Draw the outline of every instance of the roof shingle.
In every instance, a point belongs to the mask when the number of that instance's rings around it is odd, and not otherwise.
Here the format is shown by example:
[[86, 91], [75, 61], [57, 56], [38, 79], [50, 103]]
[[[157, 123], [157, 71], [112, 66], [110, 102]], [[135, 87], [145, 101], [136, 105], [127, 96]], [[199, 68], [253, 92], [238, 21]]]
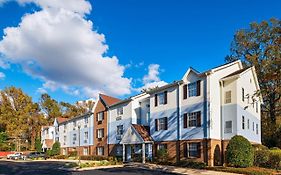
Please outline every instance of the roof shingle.
[[141, 125], [136, 124], [132, 124], [132, 125], [134, 128], [140, 135], [144, 141], [153, 141], [152, 137], [150, 136], [149, 127]]

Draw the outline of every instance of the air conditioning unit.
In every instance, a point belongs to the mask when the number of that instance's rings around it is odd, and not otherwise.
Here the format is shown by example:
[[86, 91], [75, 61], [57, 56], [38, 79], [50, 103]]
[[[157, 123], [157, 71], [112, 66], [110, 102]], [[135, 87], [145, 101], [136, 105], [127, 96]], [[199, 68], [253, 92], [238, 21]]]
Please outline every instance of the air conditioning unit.
[[116, 121], [121, 120], [122, 120], [122, 116], [118, 116], [117, 118], [116, 116]]

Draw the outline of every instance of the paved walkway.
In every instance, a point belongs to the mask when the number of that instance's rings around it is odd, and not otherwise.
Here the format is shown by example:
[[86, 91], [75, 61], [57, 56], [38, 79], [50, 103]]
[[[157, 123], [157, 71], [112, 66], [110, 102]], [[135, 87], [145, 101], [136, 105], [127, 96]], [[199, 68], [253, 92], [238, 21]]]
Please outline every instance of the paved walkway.
[[171, 166], [164, 165], [160, 165], [145, 163], [147, 164], [135, 163], [130, 163], [123, 165], [126, 167], [135, 167], [143, 169], [155, 170], [167, 172], [172, 173], [184, 174], [189, 175], [237, 175], [239, 174], [232, 173], [222, 172], [207, 170], [203, 170], [187, 168]]

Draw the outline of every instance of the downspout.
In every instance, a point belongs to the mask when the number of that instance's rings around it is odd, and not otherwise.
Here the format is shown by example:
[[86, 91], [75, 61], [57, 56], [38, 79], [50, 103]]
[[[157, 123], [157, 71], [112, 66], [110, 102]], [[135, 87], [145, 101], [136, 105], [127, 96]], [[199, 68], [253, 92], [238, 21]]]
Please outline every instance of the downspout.
[[223, 113], [222, 104], [223, 96], [222, 91], [223, 85], [223, 81], [220, 81], [220, 123], [221, 123], [220, 125], [221, 129], [220, 133], [221, 143], [221, 163], [223, 166], [224, 160], [224, 144], [223, 140], [224, 136], [223, 125]]
[[180, 83], [177, 83], [177, 134], [176, 149], [177, 147], [176, 151], [177, 149], [176, 154], [176, 161], [179, 162], [180, 162], [180, 95], [179, 91]]

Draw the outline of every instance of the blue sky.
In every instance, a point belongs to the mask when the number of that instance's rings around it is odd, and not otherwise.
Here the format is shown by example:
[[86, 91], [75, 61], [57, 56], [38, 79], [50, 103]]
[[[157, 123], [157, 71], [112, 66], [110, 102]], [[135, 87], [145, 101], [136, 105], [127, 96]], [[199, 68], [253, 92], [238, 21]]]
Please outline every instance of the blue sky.
[[[40, 40], [47, 34], [38, 32], [25, 33], [24, 27], [20, 28], [23, 38], [20, 44], [16, 44], [16, 38], [11, 31], [6, 38], [15, 43], [0, 41], [5, 46], [13, 46], [13, 50], [4, 50], [0, 48], [1, 55], [0, 62], [0, 72], [6, 76], [0, 80], [0, 89], [10, 86], [20, 87], [37, 101], [40, 95], [40, 89], [47, 92], [58, 101], [64, 101], [73, 102], [90, 97], [93, 92], [101, 91], [122, 98], [137, 93], [139, 89], [149, 83], [166, 82], [181, 79], [187, 69], [191, 66], [200, 71], [208, 69], [224, 63], [224, 58], [229, 52], [230, 45], [234, 34], [238, 29], [249, 27], [249, 22], [267, 20], [273, 17], [280, 18], [281, 1], [260, 1], [254, 0], [222, 1], [205, 1], [201, 0], [195, 1], [180, 0], [176, 1], [168, 0], [144, 0], [140, 1], [134, 0], [125, 0], [121, 1], [111, 0], [80, 1], [90, 2], [90, 7], [75, 1], [81, 0], [72, 0], [73, 3], [78, 3], [75, 7], [81, 5], [81, 9], [74, 9], [60, 5], [49, 5], [47, 0], [45, 4], [26, 3], [20, 5], [16, 2], [11, 0], [0, 0], [1, 5], [0, 10], [0, 36], [4, 35], [3, 30], [8, 27], [17, 27], [23, 19], [23, 15], [35, 13], [39, 11], [47, 11], [46, 4], [52, 8], [64, 8], [70, 11], [81, 12], [81, 20], [90, 21], [94, 24], [92, 30], [94, 34], [103, 34], [105, 38], [97, 47], [106, 45], [108, 49], [98, 49], [99, 55], [91, 55], [86, 60], [95, 57], [102, 59], [109, 57], [108, 67], [103, 67], [100, 75], [91, 77], [91, 73], [99, 74], [98, 65], [90, 61], [94, 66], [74, 70], [78, 72], [83, 71], [80, 76], [70, 75], [74, 65], [69, 65], [73, 62], [64, 59], [60, 59], [61, 72], [56, 69], [51, 73], [50, 67], [43, 67], [47, 63], [55, 67], [58, 58], [46, 61], [46, 55], [43, 56], [39, 53], [52, 52], [52, 42], [56, 45], [56, 41]], [[58, 44], [59, 49], [64, 52], [59, 54], [68, 55], [69, 48], [73, 48], [70, 53], [75, 54], [76, 45], [65, 49], [64, 45]], [[26, 53], [25, 43], [32, 46], [32, 50], [37, 49], [39, 54]], [[78, 31], [72, 41], [80, 41], [82, 37]], [[61, 29], [66, 31], [57, 34], [61, 36], [69, 32], [69, 28]], [[107, 80], [107, 76], [112, 74], [120, 75]], [[85, 93], [85, 86], [91, 88], [91, 93]], [[50, 81], [54, 83], [56, 87], [45, 85]], [[115, 87], [122, 86], [126, 84], [122, 89], [115, 91]], [[112, 63], [114, 57], [117, 57], [118, 63]], [[115, 78], [120, 84], [111, 83]], [[61, 13], [54, 12], [54, 18]], [[94, 37], [90, 43], [97, 43]], [[1, 58], [5, 65], [1, 67]], [[40, 47], [41, 41], [46, 43]], [[109, 68], [120, 70], [115, 72]], [[106, 87], [105, 83], [110, 85], [112, 87]], [[55, 24], [52, 28], [60, 26]], [[50, 54], [50, 57], [58, 55]], [[62, 78], [56, 78], [61, 74]], [[37, 61], [42, 56], [41, 61]], [[88, 84], [84, 82], [92, 81]], [[65, 45], [69, 42], [64, 41]], [[68, 70], [63, 66], [65, 64]], [[37, 17], [45, 17], [42, 15]]]

